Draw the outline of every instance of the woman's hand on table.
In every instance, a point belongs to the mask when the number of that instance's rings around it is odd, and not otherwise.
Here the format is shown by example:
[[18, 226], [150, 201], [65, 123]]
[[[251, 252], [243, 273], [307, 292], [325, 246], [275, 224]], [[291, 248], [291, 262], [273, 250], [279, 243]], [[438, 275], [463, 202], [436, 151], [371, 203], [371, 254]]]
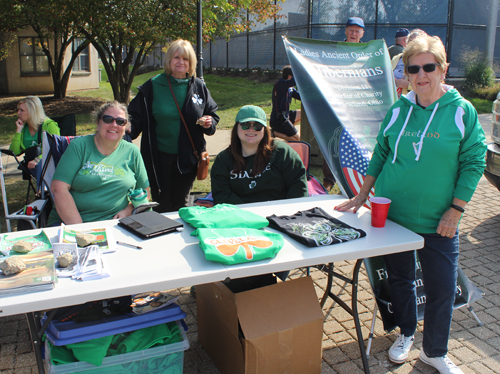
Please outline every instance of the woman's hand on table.
[[462, 213], [453, 208], [450, 208], [443, 214], [441, 218], [436, 232], [442, 236], [451, 238], [455, 235]]
[[353, 212], [354, 213], [355, 213], [365, 204], [367, 199], [367, 195], [363, 194], [360, 193], [352, 199], [350, 199], [344, 202], [339, 205], [334, 207], [335, 210], [342, 211], [347, 211], [354, 207]]
[[212, 117], [208, 115], [205, 115], [198, 119], [196, 123], [205, 128], [210, 128], [212, 125]]
[[119, 219], [127, 217], [131, 215], [134, 208], [132, 204], [129, 204], [126, 208], [118, 212], [113, 218], [114, 219]]
[[347, 211], [354, 207], [353, 213], [355, 213], [367, 202], [368, 196], [376, 181], [376, 177], [369, 175], [367, 175], [364, 180], [363, 184], [358, 194], [354, 198], [347, 201], [339, 205], [334, 207], [335, 210], [342, 211]]

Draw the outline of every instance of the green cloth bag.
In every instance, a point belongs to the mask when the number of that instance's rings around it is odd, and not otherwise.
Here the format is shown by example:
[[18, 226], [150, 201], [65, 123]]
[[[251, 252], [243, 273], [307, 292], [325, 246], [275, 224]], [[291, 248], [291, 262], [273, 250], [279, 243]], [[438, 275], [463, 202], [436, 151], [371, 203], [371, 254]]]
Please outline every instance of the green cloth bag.
[[284, 244], [284, 240], [282, 234], [268, 232], [250, 228], [199, 228], [192, 233], [198, 237], [200, 246], [204, 252], [207, 260], [217, 262], [228, 265], [251, 262], [274, 257], [282, 248]]
[[259, 215], [245, 210], [231, 204], [217, 204], [216, 206], [209, 208], [200, 206], [184, 207], [179, 210], [179, 216], [190, 225], [195, 228], [225, 228], [246, 227], [258, 229], [268, 226], [269, 223], [265, 217]]

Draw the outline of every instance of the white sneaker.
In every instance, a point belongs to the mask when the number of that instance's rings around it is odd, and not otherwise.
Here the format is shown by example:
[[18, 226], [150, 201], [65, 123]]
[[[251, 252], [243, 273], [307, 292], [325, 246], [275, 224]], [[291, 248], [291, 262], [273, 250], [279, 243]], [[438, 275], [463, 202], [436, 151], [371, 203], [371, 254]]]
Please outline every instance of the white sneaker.
[[441, 357], [429, 358], [422, 349], [420, 352], [419, 359], [423, 362], [433, 367], [438, 370], [442, 374], [464, 374], [462, 370], [457, 367], [447, 356]]
[[401, 364], [405, 362], [407, 358], [414, 341], [414, 335], [407, 337], [402, 334], [400, 334], [389, 350], [389, 357], [390, 361], [395, 362], [393, 363]]

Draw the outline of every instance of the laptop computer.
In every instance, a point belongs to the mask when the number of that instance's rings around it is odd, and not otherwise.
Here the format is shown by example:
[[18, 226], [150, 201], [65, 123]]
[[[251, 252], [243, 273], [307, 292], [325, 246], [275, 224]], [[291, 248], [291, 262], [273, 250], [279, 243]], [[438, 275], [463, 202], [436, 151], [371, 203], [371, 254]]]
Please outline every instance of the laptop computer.
[[122, 227], [143, 239], [147, 239], [168, 233], [175, 232], [178, 228], [182, 228], [183, 224], [162, 215], [154, 211], [148, 211], [120, 219], [118, 224]]

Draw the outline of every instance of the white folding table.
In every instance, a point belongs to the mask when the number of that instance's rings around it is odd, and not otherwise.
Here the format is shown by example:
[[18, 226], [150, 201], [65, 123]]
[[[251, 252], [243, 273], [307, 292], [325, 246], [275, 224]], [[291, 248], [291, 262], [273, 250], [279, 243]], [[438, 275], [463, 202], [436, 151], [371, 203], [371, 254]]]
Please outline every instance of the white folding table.
[[[352, 307], [340, 304], [354, 317], [365, 373], [369, 372], [360, 325], [357, 313], [357, 282], [359, 270], [363, 258], [371, 257], [421, 248], [424, 242], [422, 237], [390, 221], [382, 228], [371, 228], [369, 210], [362, 208], [358, 213], [346, 212], [342, 213], [332, 209], [346, 199], [340, 196], [324, 195], [302, 198], [241, 205], [239, 207], [264, 216], [275, 215], [292, 215], [298, 211], [320, 207], [334, 217], [354, 227], [364, 230], [367, 235], [363, 238], [340, 244], [311, 248], [303, 245], [284, 235], [285, 242], [283, 248], [275, 258], [250, 263], [229, 266], [207, 261], [197, 243], [197, 238], [189, 235], [193, 230], [186, 223], [183, 231], [154, 238], [144, 241], [118, 226], [116, 220], [89, 223], [71, 226], [75, 229], [106, 227], [112, 231], [116, 240], [141, 246], [142, 250], [121, 246], [115, 252], [103, 255], [105, 263], [111, 276], [103, 279], [87, 281], [76, 281], [61, 277], [53, 290], [0, 298], [0, 316], [5, 316], [26, 313], [27, 315], [40, 373], [43, 373], [40, 339], [44, 329], [39, 323], [39, 311], [84, 303], [90, 301], [116, 297], [154, 290], [165, 290], [212, 282], [282, 271], [321, 264], [327, 264], [345, 260], [357, 260], [353, 274], [352, 284], [353, 288]], [[46, 228], [46, 233], [52, 240], [57, 237], [57, 228]], [[181, 221], [177, 213], [164, 214], [170, 218]], [[19, 236], [25, 236], [27, 232], [20, 232]]]

